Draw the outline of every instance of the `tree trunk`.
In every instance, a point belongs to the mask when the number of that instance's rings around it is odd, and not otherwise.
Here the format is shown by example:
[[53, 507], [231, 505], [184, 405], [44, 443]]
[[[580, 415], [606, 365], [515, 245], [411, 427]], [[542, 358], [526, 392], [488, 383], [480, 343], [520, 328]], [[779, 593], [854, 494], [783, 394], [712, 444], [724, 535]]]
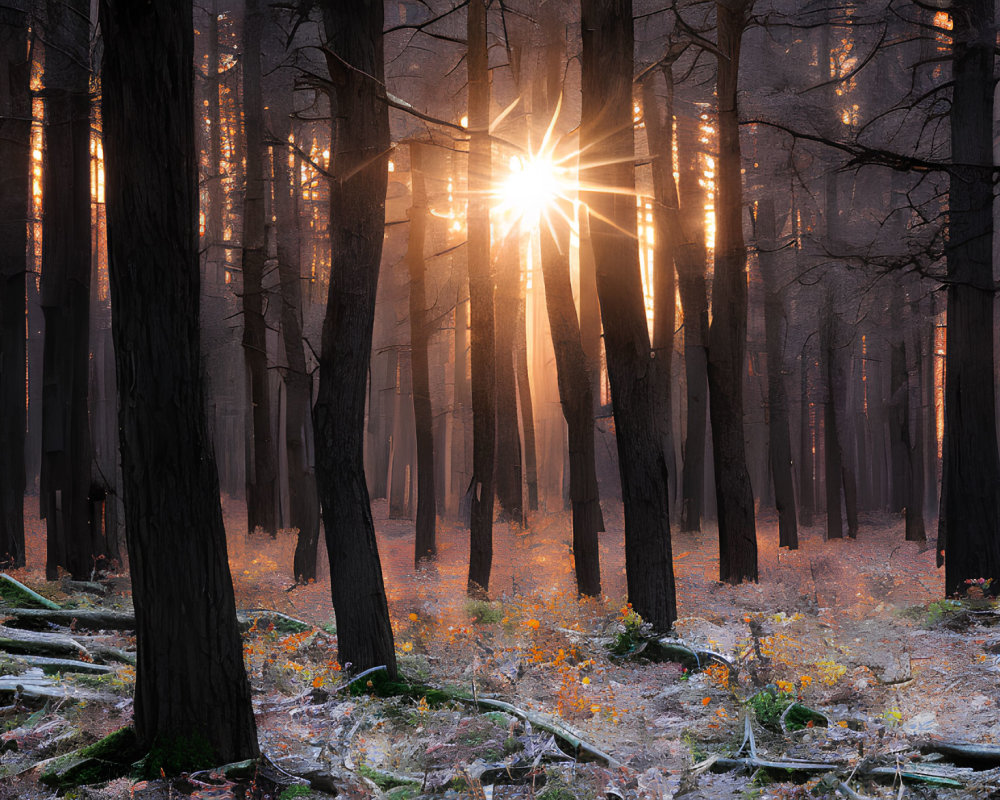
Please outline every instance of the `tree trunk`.
[[904, 401], [907, 406], [906, 425], [904, 429], [904, 442], [907, 452], [907, 462], [905, 506], [905, 537], [907, 541], [927, 541], [924, 516], [924, 461], [923, 454], [924, 432], [924, 414], [921, 395], [923, 362], [920, 344], [923, 324], [919, 314], [919, 303], [911, 299], [907, 306], [908, 311], [904, 337], [906, 380]]
[[521, 444], [517, 410], [517, 391], [514, 353], [518, 303], [520, 291], [520, 227], [516, 225], [501, 244], [497, 261], [498, 265], [496, 288], [496, 342], [497, 444], [495, 474], [496, 492], [501, 518], [523, 527], [525, 523]]
[[[653, 216], [654, 245], [653, 250], [653, 355], [658, 362], [656, 370], [656, 400], [661, 441], [670, 481], [670, 501], [676, 499], [674, 467], [675, 463], [671, 388], [675, 322], [676, 318], [676, 287], [674, 261], [675, 246], [682, 240], [678, 192], [673, 172], [674, 137], [673, 133], [674, 91], [671, 60], [649, 75], [641, 83], [642, 111], [651, 159], [652, 180], [654, 191]], [[665, 101], [661, 112], [654, 85], [654, 79], [657, 72], [664, 77]]]
[[47, 4], [45, 82], [46, 111], [45, 138], [46, 165], [43, 181], [44, 226], [41, 292], [45, 326], [43, 366], [43, 451], [40, 506], [47, 525], [46, 577], [55, 580], [58, 567], [66, 568], [78, 579], [89, 578], [104, 550], [90, 525], [90, 499], [92, 456], [88, 407], [89, 385], [90, 246], [90, 110], [89, 81], [90, 3], [86, 0], [50, 0]]
[[998, 457], [995, 406], [993, 316], [995, 293], [992, 270], [993, 226], [993, 160], [995, 0], [957, 0], [952, 5], [953, 32], [952, 77], [954, 87], [951, 111], [952, 160], [949, 203], [949, 234], [946, 246], [947, 273], [947, 343], [945, 393], [945, 445], [941, 517], [945, 538], [945, 594], [962, 591], [965, 579], [992, 578], [991, 595], [1000, 592], [1000, 461]]
[[529, 376], [528, 355], [526, 332], [526, 283], [523, 273], [519, 280], [520, 288], [518, 300], [514, 354], [521, 423], [523, 434], [525, 474], [526, 480], [528, 511], [538, 511], [538, 479], [536, 441], [532, 395]]
[[[287, 366], [283, 376], [286, 393], [285, 445], [288, 471], [289, 524], [299, 530], [293, 562], [294, 578], [299, 581], [305, 582], [316, 578], [320, 512], [315, 473], [310, 459], [310, 445], [312, 437], [311, 404], [313, 381], [306, 364], [302, 328], [303, 303], [298, 220], [294, 204], [294, 179], [286, 147], [283, 142], [272, 146], [272, 162], [275, 182], [274, 207], [277, 224], [276, 246], [281, 298], [281, 329]], [[276, 98], [274, 102], [284, 115], [277, 127], [287, 135], [289, 107]]]
[[720, 580], [733, 584], [758, 578], [757, 548], [753, 495], [746, 463], [743, 418], [743, 388], [747, 317], [747, 294], [746, 257], [742, 225], [742, 185], [737, 94], [741, 39], [752, 2], [747, 0], [720, 1], [716, 3], [720, 55], [718, 59], [719, 150], [715, 260], [708, 366], [720, 551]]
[[894, 513], [902, 512], [906, 507], [909, 491], [910, 461], [910, 449], [908, 445], [909, 405], [907, 354], [905, 343], [906, 333], [903, 326], [903, 307], [902, 296], [904, 292], [901, 279], [897, 279], [892, 288], [893, 294], [890, 305], [890, 316], [892, 323], [889, 346], [890, 354], [890, 377], [888, 423], [892, 483], [889, 510]]
[[103, 102], [110, 277], [120, 410], [119, 415], [127, 534], [138, 647], [134, 716], [138, 739], [146, 748], [161, 747], [175, 757], [169, 766], [178, 771], [197, 767], [185, 753], [197, 752], [199, 762], [226, 763], [258, 756], [256, 729], [238, 629], [215, 466], [205, 425], [198, 318], [199, 279], [197, 166], [194, 117], [192, 8], [190, 2], [101, 0], [99, 17], [104, 38]]
[[335, 146], [330, 189], [331, 270], [328, 300], [322, 335], [319, 389], [314, 418], [317, 483], [322, 503], [340, 662], [361, 670], [383, 664], [392, 678], [397, 674], [394, 645], [363, 464], [364, 417], [378, 278], [384, 233], [389, 141], [388, 108], [378, 95], [379, 85], [384, 80], [383, 7], [380, 0], [325, 0], [322, 6], [327, 48], [326, 64], [336, 89], [333, 141]]
[[13, 568], [25, 566], [24, 520], [26, 403], [25, 398], [25, 371], [26, 353], [25, 320], [27, 257], [27, 227], [29, 198], [31, 101], [30, 84], [31, 61], [28, 51], [28, 0], [9, 0], [0, 7], [0, 74], [6, 75], [7, 83], [0, 92], [0, 164], [4, 165], [0, 181], [0, 567]]
[[789, 407], [785, 385], [784, 348], [787, 325], [782, 277], [779, 273], [777, 231], [773, 197], [765, 197], [759, 201], [756, 222], [758, 259], [764, 286], [765, 342], [767, 358], [768, 393], [769, 459], [779, 524], [779, 547], [798, 548], [798, 533], [792, 471], [792, 453], [789, 426]]
[[701, 177], [698, 159], [698, 120], [678, 117], [679, 188], [682, 219], [681, 243], [674, 252], [684, 321], [684, 347], [687, 412], [681, 495], [681, 531], [700, 531], [703, 511], [708, 404], [707, 351], [708, 339], [708, 301], [706, 275], [706, 255], [704, 194], [699, 183]]
[[274, 536], [278, 530], [276, 452], [271, 431], [270, 396], [266, 346], [265, 302], [263, 276], [266, 255], [265, 232], [265, 147], [263, 139], [264, 127], [260, 61], [263, 18], [259, 0], [247, 0], [243, 37], [243, 103], [246, 143], [246, 189], [243, 215], [242, 284], [243, 344], [249, 394], [249, 434], [247, 438], [246, 479], [247, 524], [250, 534], [258, 527]]
[[411, 351], [412, 392], [416, 435], [417, 463], [417, 501], [415, 547], [415, 563], [436, 557], [436, 494], [435, 487], [433, 418], [430, 387], [428, 346], [431, 333], [427, 310], [426, 287], [426, 264], [424, 258], [425, 234], [428, 214], [427, 195], [422, 164], [423, 145], [410, 143], [412, 195], [407, 256], [409, 271], [409, 308]]
[[826, 387], [824, 406], [824, 437], [825, 481], [827, 524], [827, 539], [843, 539], [843, 514], [841, 500], [841, 492], [843, 468], [843, 455], [840, 444], [841, 438], [839, 428], [841, 423], [838, 406], [835, 400], [835, 386], [840, 372], [835, 363], [839, 356], [832, 299], [828, 296], [821, 326], [821, 356], [823, 364]]
[[633, 46], [632, 0], [582, 0], [582, 106], [581, 147], [592, 166], [581, 176], [587, 185], [613, 187], [623, 193], [584, 192], [582, 198], [589, 207], [591, 240], [595, 259], [598, 296], [604, 325], [604, 340], [613, 404], [625, 520], [626, 569], [628, 596], [635, 610], [658, 630], [667, 631], [677, 617], [669, 524], [667, 468], [657, 434], [655, 385], [658, 362], [652, 358], [639, 267], [634, 191], [632, 114]]
[[562, 216], [571, 214], [571, 207], [550, 214], [550, 219], [539, 227], [541, 242], [541, 259], [546, 304], [557, 369], [557, 382], [563, 414], [567, 422], [573, 533], [573, 550], [578, 590], [582, 595], [599, 596], [601, 591], [598, 532], [604, 529], [598, 490], [594, 433], [594, 402], [571, 285], [569, 259], [569, 229]]
[[494, 495], [494, 464], [496, 427], [494, 281], [490, 255], [490, 229], [489, 194], [491, 173], [491, 145], [488, 132], [490, 91], [488, 70], [486, 9], [485, 0], [469, 0], [467, 22], [469, 115], [468, 237], [467, 244], [469, 278], [473, 428], [473, 474], [471, 483], [470, 558], [468, 588], [469, 594], [484, 594], [488, 591], [493, 552], [492, 535]]

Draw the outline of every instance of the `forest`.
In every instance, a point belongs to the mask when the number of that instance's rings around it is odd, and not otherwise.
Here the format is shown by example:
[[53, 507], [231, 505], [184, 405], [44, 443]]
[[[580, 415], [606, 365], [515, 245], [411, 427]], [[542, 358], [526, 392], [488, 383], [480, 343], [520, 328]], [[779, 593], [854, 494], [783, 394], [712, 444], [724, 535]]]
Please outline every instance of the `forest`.
[[997, 3], [992, 0], [0, 0], [0, 797], [90, 800], [361, 800], [1000, 799], [1000, 468], [996, 296], [1000, 243], [995, 240]]

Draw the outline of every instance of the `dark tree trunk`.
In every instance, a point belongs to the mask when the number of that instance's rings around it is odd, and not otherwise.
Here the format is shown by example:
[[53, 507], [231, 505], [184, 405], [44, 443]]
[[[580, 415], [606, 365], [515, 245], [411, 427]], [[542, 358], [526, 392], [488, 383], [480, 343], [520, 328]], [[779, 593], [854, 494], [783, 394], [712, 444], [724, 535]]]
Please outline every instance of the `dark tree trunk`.
[[653, 359], [646, 321], [638, 255], [633, 168], [634, 148], [632, 126], [633, 36], [631, 0], [582, 0], [582, 109], [581, 146], [592, 164], [582, 176], [586, 183], [618, 188], [622, 193], [585, 192], [582, 199], [589, 205], [591, 240], [595, 259], [598, 294], [604, 326], [604, 340], [613, 404], [625, 520], [627, 594], [635, 610], [658, 630], [667, 631], [677, 617], [668, 510], [668, 474], [658, 435], [655, 371], [659, 361]]
[[901, 281], [897, 280], [894, 286], [889, 315], [894, 324], [890, 334], [890, 379], [888, 417], [888, 430], [890, 446], [890, 461], [892, 481], [889, 510], [895, 513], [902, 512], [906, 507], [909, 490], [910, 460], [910, 449], [908, 445], [909, 405], [907, 357], [903, 324], [903, 309], [902, 296], [904, 291]]
[[603, 528], [596, 471], [594, 428], [594, 402], [571, 285], [569, 261], [569, 231], [562, 214], [570, 215], [572, 209], [566, 208], [550, 215], [550, 220], [540, 226], [541, 258], [546, 305], [556, 362], [558, 387], [563, 414], [567, 423], [573, 530], [573, 549], [578, 590], [582, 595], [599, 596], [601, 592], [598, 534]]
[[746, 255], [743, 237], [741, 159], [737, 97], [741, 40], [752, 1], [747, 0], [720, 1], [716, 3], [720, 55], [718, 59], [719, 149], [715, 263], [708, 365], [720, 551], [720, 580], [733, 584], [758, 578], [757, 548], [753, 495], [746, 463], [743, 416], [743, 389], [747, 315], [747, 296]]
[[924, 413], [921, 397], [923, 361], [920, 344], [922, 328], [918, 302], [911, 300], [907, 306], [908, 312], [904, 340], [906, 381], [904, 402], [907, 406], [906, 425], [904, 431], [907, 460], [905, 507], [905, 538], [909, 541], [926, 542], [926, 534], [924, 514], [924, 461], [923, 454], [924, 432]]
[[824, 454], [827, 530], [827, 539], [843, 539], [843, 511], [841, 501], [841, 492], [843, 468], [843, 453], [840, 445], [841, 437], [839, 429], [841, 424], [838, 407], [835, 398], [835, 386], [841, 374], [836, 362], [840, 355], [836, 338], [836, 327], [832, 299], [828, 296], [821, 326], [820, 339], [821, 359], [823, 364], [825, 385], [824, 406]]
[[587, 366], [591, 384], [595, 411], [600, 409], [602, 397], [602, 335], [600, 309], [596, 286], [596, 267], [590, 232], [589, 215], [581, 212], [578, 219], [579, 235], [580, 285], [579, 294], [581, 339], [587, 361]]
[[704, 195], [699, 183], [701, 177], [698, 160], [698, 119], [678, 117], [679, 186], [682, 220], [681, 243], [675, 250], [675, 261], [684, 321], [684, 347], [687, 411], [681, 495], [681, 531], [699, 531], [703, 514], [708, 405], [707, 351], [708, 339], [708, 301], [706, 275], [707, 256], [704, 223]]
[[992, 270], [993, 224], [993, 159], [995, 0], [956, 0], [950, 8], [954, 25], [952, 63], [954, 89], [951, 110], [952, 161], [949, 202], [949, 234], [946, 246], [947, 271], [947, 343], [945, 393], [945, 436], [941, 523], [945, 535], [945, 594], [961, 591], [965, 579], [992, 578], [991, 594], [1000, 591], [1000, 461], [997, 449], [994, 374], [993, 314], [995, 293]]
[[[678, 192], [673, 172], [674, 137], [673, 133], [674, 91], [671, 54], [667, 54], [668, 62], [641, 82], [642, 111], [651, 159], [652, 180], [654, 191], [653, 218], [654, 241], [653, 260], [653, 354], [658, 363], [656, 370], [656, 400], [661, 442], [670, 480], [670, 501], [676, 500], [674, 467], [675, 461], [671, 388], [675, 322], [676, 318], [676, 287], [674, 261], [675, 246], [682, 240]], [[664, 77], [665, 102], [662, 109], [655, 90], [654, 77], [658, 73]]]
[[243, 217], [242, 284], [243, 344], [249, 394], [249, 434], [247, 438], [246, 483], [248, 531], [252, 533], [258, 527], [274, 536], [278, 530], [276, 452], [271, 431], [270, 395], [266, 345], [265, 296], [263, 277], [266, 253], [265, 234], [265, 148], [260, 56], [263, 18], [259, 0], [247, 0], [244, 23], [242, 64], [243, 68], [243, 103], [246, 143], [246, 187]]
[[29, 198], [31, 101], [30, 84], [31, 61], [28, 52], [28, 0], [9, 0], [0, 6], [0, 73], [7, 77], [7, 85], [0, 88], [0, 164], [4, 164], [0, 179], [0, 566], [8, 568], [25, 566], [25, 550], [23, 513], [26, 476], [24, 453], [26, 420], [25, 381], [26, 344], [25, 325], [28, 202]]
[[467, 21], [469, 114], [468, 119], [470, 136], [468, 189], [469, 193], [467, 246], [469, 277], [473, 429], [473, 474], [471, 484], [469, 594], [483, 594], [488, 591], [493, 551], [492, 535], [494, 496], [494, 467], [496, 427], [494, 281], [490, 255], [489, 193], [491, 172], [491, 145], [488, 132], [490, 91], [488, 68], [485, 0], [469, 0]]
[[322, 7], [328, 53], [326, 61], [335, 92], [336, 111], [332, 141], [336, 143], [330, 185], [331, 273], [326, 315], [323, 323], [319, 387], [314, 416], [317, 484], [322, 505], [338, 639], [339, 661], [358, 670], [384, 665], [392, 678], [397, 674], [394, 645], [363, 464], [364, 415], [376, 296], [384, 232], [389, 140], [388, 108], [378, 95], [379, 85], [384, 80], [383, 7], [381, 0], [324, 0]]
[[800, 433], [799, 444], [800, 450], [799, 467], [800, 485], [799, 489], [800, 517], [802, 525], [809, 526], [813, 524], [813, 515], [816, 506], [815, 497], [816, 478], [815, 473], [815, 459], [813, 448], [812, 406], [810, 402], [808, 377], [811, 358], [808, 352], [808, 337], [800, 353]]
[[[307, 368], [303, 343], [302, 320], [303, 305], [298, 216], [294, 204], [294, 179], [285, 145], [276, 143], [272, 149], [272, 162], [275, 182], [274, 195], [274, 209], [277, 220], [276, 250], [281, 294], [281, 329], [287, 367], [283, 375], [286, 392], [285, 446], [288, 470], [289, 524], [299, 532], [292, 566], [295, 580], [305, 582], [316, 578], [320, 512], [315, 473], [310, 456], [312, 433], [311, 404], [313, 380]], [[287, 133], [289, 108], [276, 99], [275, 104], [286, 114], [277, 129]]]
[[779, 523], [779, 546], [798, 549], [798, 534], [792, 468], [792, 452], [789, 428], [789, 407], [785, 385], [784, 345], [787, 328], [784, 293], [780, 273], [774, 198], [766, 197], [759, 201], [756, 222], [758, 259], [764, 286], [765, 342], [767, 358], [768, 394], [769, 459]]
[[428, 214], [427, 195], [422, 165], [422, 144], [410, 143], [412, 193], [407, 258], [409, 273], [409, 308], [411, 351], [412, 392], [416, 435], [417, 463], [417, 501], [415, 547], [415, 563], [436, 556], [436, 493], [435, 486], [433, 418], [431, 400], [428, 345], [431, 333], [426, 294], [426, 265], [424, 257], [425, 234]]
[[523, 527], [525, 522], [521, 443], [517, 410], [517, 391], [514, 353], [520, 283], [520, 226], [516, 226], [502, 243], [498, 259], [495, 312], [496, 318], [496, 342], [497, 443], [495, 472], [496, 492], [501, 518]]
[[202, 392], [198, 314], [199, 282], [197, 166], [194, 117], [192, 8], [190, 2], [102, 0], [99, 13], [104, 40], [103, 100], [110, 277], [120, 410], [119, 415], [127, 535], [138, 647], [134, 718], [139, 741], [147, 748], [158, 746], [177, 756], [168, 766], [178, 771], [198, 767], [182, 754], [196, 752], [198, 762], [227, 763], [258, 756], [256, 730], [236, 617], [216, 470], [206, 429]]
[[532, 396], [529, 375], [526, 329], [526, 293], [525, 281], [522, 275], [518, 302], [514, 354], [520, 414], [524, 445], [524, 460], [528, 511], [538, 511], [538, 478], [535, 429]]
[[90, 525], [90, 498], [92, 458], [88, 407], [89, 385], [90, 246], [90, 107], [89, 82], [90, 0], [49, 0], [47, 7], [45, 76], [46, 122], [44, 131], [46, 159], [43, 192], [44, 237], [41, 294], [45, 325], [43, 368], [43, 450], [40, 505], [47, 527], [46, 577], [55, 580], [58, 566], [68, 569], [76, 579], [89, 579], [105, 549]]

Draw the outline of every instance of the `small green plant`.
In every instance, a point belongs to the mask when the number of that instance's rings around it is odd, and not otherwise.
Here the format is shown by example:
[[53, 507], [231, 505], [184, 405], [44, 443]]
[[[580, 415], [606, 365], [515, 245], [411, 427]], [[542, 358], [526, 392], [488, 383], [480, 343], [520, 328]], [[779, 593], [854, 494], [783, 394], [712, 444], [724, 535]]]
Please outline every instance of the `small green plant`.
[[386, 792], [397, 787], [404, 786], [411, 786], [420, 785], [415, 782], [398, 778], [398, 777], [379, 771], [363, 763], [358, 764], [357, 772], [375, 783], [381, 791]]
[[501, 605], [478, 599], [468, 599], [464, 605], [465, 612], [469, 615], [474, 624], [490, 625], [500, 623], [504, 617], [504, 610]]
[[952, 599], [942, 599], [930, 603], [927, 607], [924, 625], [929, 626], [934, 626], [943, 620], [946, 617], [962, 609], [963, 605], [960, 601]]
[[779, 691], [775, 688], [767, 687], [751, 697], [747, 702], [748, 706], [752, 709], [761, 725], [773, 728], [778, 727], [781, 716], [791, 703], [795, 701], [794, 693]]
[[296, 798], [306, 797], [312, 794], [311, 790], [308, 785], [300, 784], [293, 784], [284, 788], [279, 796], [280, 800], [293, 800]]
[[618, 625], [613, 641], [609, 647], [610, 652], [615, 655], [624, 656], [640, 651], [652, 634], [652, 626], [644, 621], [640, 615], [632, 609], [631, 602], [621, 609]]
[[709, 755], [707, 751], [702, 747], [700, 742], [689, 732], [684, 732], [681, 737], [682, 743], [687, 747], [691, 754], [693, 761], [697, 763], [704, 761]]

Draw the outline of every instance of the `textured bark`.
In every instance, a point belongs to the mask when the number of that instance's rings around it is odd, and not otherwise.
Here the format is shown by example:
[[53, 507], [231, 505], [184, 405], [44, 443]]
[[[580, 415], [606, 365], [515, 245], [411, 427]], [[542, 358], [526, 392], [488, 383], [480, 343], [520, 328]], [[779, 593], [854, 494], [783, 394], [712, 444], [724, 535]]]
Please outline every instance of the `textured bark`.
[[815, 459], [813, 451], [813, 433], [811, 407], [809, 392], [808, 372], [811, 359], [808, 353], [808, 338], [803, 346], [800, 356], [800, 402], [799, 477], [800, 519], [804, 526], [812, 525], [815, 508]]
[[[320, 510], [314, 470], [310, 459], [312, 386], [312, 375], [307, 371], [302, 330], [302, 313], [303, 305], [301, 263], [299, 255], [299, 226], [293, 198], [294, 182], [286, 148], [283, 143], [272, 147], [272, 163], [275, 180], [274, 209], [277, 222], [276, 245], [281, 297], [281, 329], [287, 366], [283, 375], [286, 392], [285, 446], [288, 471], [289, 524], [299, 531], [293, 561], [294, 578], [298, 581], [307, 581], [316, 578]], [[276, 98], [274, 102], [286, 115], [278, 128], [287, 134], [289, 108]]]
[[514, 352], [520, 284], [519, 226], [513, 230], [502, 244], [498, 260], [495, 308], [496, 341], [497, 444], [495, 474], [496, 492], [501, 518], [523, 527], [525, 523], [521, 443], [517, 410], [517, 391]]
[[329, 75], [335, 87], [334, 154], [330, 187], [331, 273], [326, 315], [323, 323], [318, 396], [314, 413], [317, 484], [322, 504], [340, 662], [359, 670], [384, 664], [390, 676], [396, 676], [395, 652], [363, 464], [364, 416], [377, 287], [384, 231], [389, 139], [388, 108], [378, 96], [379, 84], [384, 80], [383, 11], [381, 0], [325, 0], [322, 5]]
[[[551, 214], [550, 224], [540, 226], [541, 256], [546, 305], [556, 362], [558, 387], [563, 414], [567, 422], [573, 530], [573, 549], [578, 591], [584, 595], [599, 596], [601, 591], [598, 534], [603, 528], [596, 471], [594, 431], [594, 407], [591, 385], [571, 286], [569, 260], [569, 229], [560, 213]], [[572, 213], [567, 207], [562, 213]]]
[[251, 534], [258, 527], [274, 536], [278, 532], [276, 452], [271, 427], [270, 396], [266, 346], [265, 297], [263, 278], [265, 259], [265, 164], [264, 126], [260, 60], [263, 17], [259, 0], [247, 0], [243, 37], [243, 106], [246, 143], [246, 188], [243, 213], [242, 284], [243, 346], [249, 396], [246, 479], [247, 525]]
[[956, 0], [950, 8], [954, 24], [952, 63], [954, 89], [951, 108], [952, 161], [949, 200], [949, 234], [946, 246], [947, 273], [947, 343], [945, 393], [945, 437], [941, 519], [945, 557], [945, 594], [962, 590], [965, 579], [992, 578], [991, 593], [1000, 592], [1000, 462], [998, 458], [995, 408], [993, 323], [994, 289], [992, 270], [993, 224], [992, 153], [993, 148], [995, 0]]
[[898, 279], [894, 285], [889, 315], [893, 323], [889, 343], [890, 378], [888, 420], [888, 431], [890, 447], [891, 487], [889, 510], [895, 513], [903, 511], [906, 506], [909, 489], [910, 450], [907, 444], [909, 417], [909, 394], [907, 388], [907, 357], [903, 324], [903, 305], [902, 301], [903, 287]]
[[46, 122], [44, 131], [46, 164], [43, 180], [43, 213], [44, 227], [41, 287], [41, 303], [45, 321], [43, 380], [42, 459], [40, 505], [47, 529], [46, 577], [55, 580], [59, 566], [67, 569], [78, 579], [89, 578], [104, 550], [99, 534], [90, 526], [90, 498], [92, 460], [88, 408], [89, 385], [90, 251], [90, 107], [89, 82], [90, 0], [50, 0], [47, 4], [45, 76]]
[[[654, 242], [653, 253], [653, 353], [658, 363], [656, 371], [656, 398], [659, 433], [670, 480], [670, 503], [677, 498], [676, 486], [673, 421], [671, 388], [674, 335], [676, 320], [676, 286], [674, 262], [674, 249], [682, 240], [678, 191], [673, 172], [673, 149], [674, 88], [670, 53], [668, 62], [641, 82], [642, 111], [651, 159], [652, 180], [654, 192], [653, 215]], [[658, 73], [664, 77], [664, 103], [658, 100], [654, 79]]]
[[200, 744], [212, 763], [226, 763], [258, 756], [256, 731], [236, 617], [216, 470], [206, 429], [202, 391], [198, 314], [199, 282], [197, 166], [194, 117], [192, 8], [190, 2], [101, 0], [100, 12], [104, 43], [103, 99], [110, 276], [120, 409], [119, 414], [127, 536], [138, 645], [134, 722], [141, 743], [173, 750], [179, 745]]
[[525, 475], [527, 491], [527, 505], [529, 511], [538, 511], [538, 477], [536, 443], [532, 396], [529, 375], [527, 342], [526, 335], [526, 312], [525, 281], [522, 275], [518, 301], [514, 352], [521, 424], [523, 433]]
[[707, 353], [709, 324], [706, 273], [707, 257], [704, 222], [704, 193], [699, 183], [700, 175], [698, 160], [698, 120], [678, 117], [679, 188], [682, 227], [680, 244], [675, 250], [675, 261], [684, 321], [684, 349], [687, 408], [681, 495], [681, 531], [700, 531], [704, 506], [708, 403]]
[[470, 137], [468, 189], [469, 193], [467, 246], [469, 278], [473, 431], [473, 474], [471, 484], [469, 594], [479, 594], [488, 591], [493, 555], [492, 531], [493, 523], [496, 414], [494, 279], [490, 256], [489, 188], [491, 173], [491, 146], [488, 133], [490, 92], [488, 68], [485, 0], [469, 0], [467, 21], [469, 113], [468, 117]]
[[424, 249], [428, 212], [426, 188], [422, 165], [422, 146], [417, 143], [410, 143], [412, 195], [408, 247], [406, 258], [409, 270], [409, 307], [411, 354], [412, 393], [416, 435], [417, 463], [417, 503], [415, 545], [415, 563], [436, 556], [436, 495], [435, 486], [433, 416], [431, 402], [428, 347], [431, 334], [426, 295], [426, 263], [424, 257]]
[[589, 214], [581, 213], [578, 220], [579, 234], [580, 281], [579, 294], [581, 339], [586, 357], [596, 412], [600, 408], [602, 397], [602, 352], [603, 348], [600, 309], [596, 286], [596, 266], [590, 233]]
[[5, 82], [0, 88], [0, 164], [4, 165], [0, 178], [0, 566], [20, 567], [25, 565], [24, 521], [26, 404], [25, 399], [25, 366], [26, 354], [25, 321], [27, 256], [27, 226], [29, 197], [31, 100], [27, 0], [8, 0], [0, 6], [0, 75]]
[[598, 165], [585, 169], [581, 178], [587, 183], [618, 188], [624, 193], [584, 192], [582, 198], [590, 208], [590, 226], [613, 406], [624, 510], [627, 590], [633, 608], [658, 630], [669, 630], [677, 616], [669, 527], [667, 469], [657, 432], [654, 373], [658, 363], [651, 355], [639, 266], [634, 195], [632, 112], [633, 49], [632, 8], [631, 0], [582, 0], [582, 109], [581, 144], [587, 161]]
[[717, 86], [719, 146], [715, 264], [708, 362], [720, 553], [720, 580], [733, 584], [758, 578], [757, 547], [753, 495], [746, 463], [743, 417], [743, 389], [747, 315], [747, 293], [746, 258], [742, 225], [742, 186], [737, 93], [741, 40], [752, 0], [723, 1], [716, 4], [719, 49]]
[[922, 381], [922, 371], [926, 368], [920, 346], [921, 328], [918, 304], [911, 299], [907, 306], [907, 322], [904, 339], [906, 381], [904, 401], [907, 407], [906, 422], [904, 429], [904, 443], [907, 453], [907, 461], [905, 507], [905, 537], [907, 541], [927, 541], [924, 514], [924, 461], [923, 454], [924, 432], [924, 412], [921, 395]]
[[765, 343], [767, 358], [768, 386], [769, 459], [779, 524], [779, 546], [798, 549], [798, 534], [792, 470], [792, 453], [789, 429], [789, 407], [785, 383], [784, 344], [787, 328], [784, 293], [780, 273], [776, 220], [773, 197], [765, 197], [759, 201], [756, 221], [758, 260], [764, 285]]

